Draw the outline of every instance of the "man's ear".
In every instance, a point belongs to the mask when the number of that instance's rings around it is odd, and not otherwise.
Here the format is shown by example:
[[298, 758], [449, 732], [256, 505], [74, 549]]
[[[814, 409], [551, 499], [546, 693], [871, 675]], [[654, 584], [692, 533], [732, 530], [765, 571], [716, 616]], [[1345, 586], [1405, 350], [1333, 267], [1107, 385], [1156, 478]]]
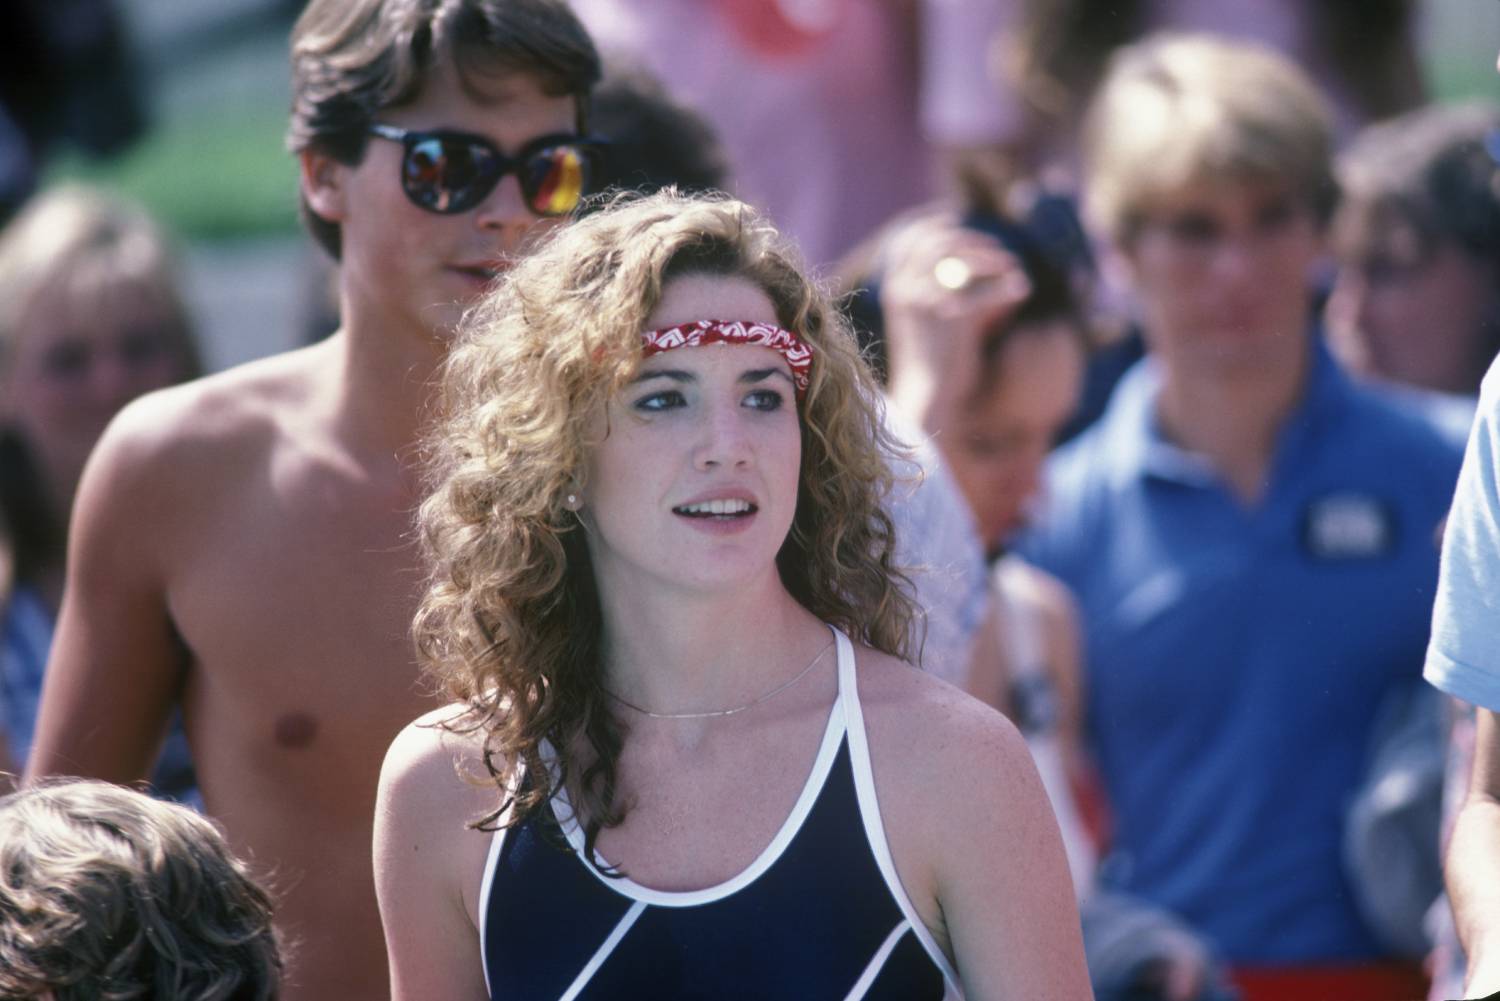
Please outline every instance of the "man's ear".
[[320, 217], [330, 222], [338, 223], [344, 221], [346, 204], [348, 167], [324, 153], [312, 148], [306, 148], [299, 152], [300, 186], [308, 207]]

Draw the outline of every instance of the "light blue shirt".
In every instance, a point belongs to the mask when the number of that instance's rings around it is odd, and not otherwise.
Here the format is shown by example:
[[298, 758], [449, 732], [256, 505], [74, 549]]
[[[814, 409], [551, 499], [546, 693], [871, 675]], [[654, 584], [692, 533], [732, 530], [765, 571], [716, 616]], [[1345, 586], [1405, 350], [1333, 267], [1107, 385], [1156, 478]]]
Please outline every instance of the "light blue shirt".
[[1471, 431], [1443, 541], [1441, 568], [1424, 673], [1427, 680], [1443, 691], [1483, 708], [1500, 712], [1500, 463], [1500, 359], [1490, 367], [1483, 384], [1477, 416]]

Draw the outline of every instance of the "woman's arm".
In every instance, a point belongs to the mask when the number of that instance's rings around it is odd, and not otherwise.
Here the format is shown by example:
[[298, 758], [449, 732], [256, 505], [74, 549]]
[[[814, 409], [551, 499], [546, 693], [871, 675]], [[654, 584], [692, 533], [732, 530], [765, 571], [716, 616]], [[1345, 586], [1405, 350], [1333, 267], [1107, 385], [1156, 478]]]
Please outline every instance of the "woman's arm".
[[455, 768], [473, 762], [461, 739], [433, 725], [452, 708], [429, 714], [404, 729], [389, 748], [382, 770], [377, 800], [373, 849], [375, 880], [390, 965], [392, 1001], [482, 1001], [489, 997], [484, 978], [477, 921], [478, 895], [491, 834], [470, 829], [467, 825], [493, 806], [497, 790], [468, 784]]
[[1055, 818], [1023, 739], [1007, 720], [995, 716], [967, 727], [963, 739], [952, 741], [944, 757], [951, 784], [948, 831], [938, 844], [933, 866], [938, 904], [968, 1000], [1040, 998], [1085, 999], [1093, 997], [1084, 964], [1080, 924], [1068, 866]]
[[928, 928], [953, 959], [968, 1001], [1084, 1001], [1092, 996], [1085, 967], [1077, 907], [1057, 824], [1024, 740], [1012, 724], [988, 706], [897, 663], [882, 663], [878, 655], [863, 654], [871, 669], [862, 672], [861, 689], [871, 747], [871, 761], [882, 813], [899, 876]]

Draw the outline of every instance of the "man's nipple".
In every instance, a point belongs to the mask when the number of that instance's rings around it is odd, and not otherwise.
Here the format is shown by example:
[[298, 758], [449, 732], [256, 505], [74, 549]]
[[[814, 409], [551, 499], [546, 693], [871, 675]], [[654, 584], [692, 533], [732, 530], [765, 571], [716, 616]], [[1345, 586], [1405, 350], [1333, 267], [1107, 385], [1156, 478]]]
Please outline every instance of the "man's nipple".
[[286, 712], [277, 717], [274, 726], [274, 740], [278, 746], [290, 749], [301, 749], [310, 746], [317, 738], [319, 724], [315, 716], [302, 712]]

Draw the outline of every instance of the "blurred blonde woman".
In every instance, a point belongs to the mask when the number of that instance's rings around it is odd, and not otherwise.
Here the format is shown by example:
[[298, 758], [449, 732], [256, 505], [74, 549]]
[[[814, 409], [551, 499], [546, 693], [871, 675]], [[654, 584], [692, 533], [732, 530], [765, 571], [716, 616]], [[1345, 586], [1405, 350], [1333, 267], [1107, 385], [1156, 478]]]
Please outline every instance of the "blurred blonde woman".
[[[4, 628], [0, 653], [0, 715], [9, 770], [20, 771], [29, 750], [44, 669], [62, 593], [68, 522], [83, 465], [108, 422], [125, 404], [141, 394], [196, 377], [201, 368], [198, 346], [178, 287], [177, 264], [165, 234], [139, 207], [98, 191], [72, 185], [40, 194], [0, 235], [0, 551], [0, 618]], [[177, 738], [157, 778], [165, 791], [182, 796], [192, 785], [184, 744]]]

